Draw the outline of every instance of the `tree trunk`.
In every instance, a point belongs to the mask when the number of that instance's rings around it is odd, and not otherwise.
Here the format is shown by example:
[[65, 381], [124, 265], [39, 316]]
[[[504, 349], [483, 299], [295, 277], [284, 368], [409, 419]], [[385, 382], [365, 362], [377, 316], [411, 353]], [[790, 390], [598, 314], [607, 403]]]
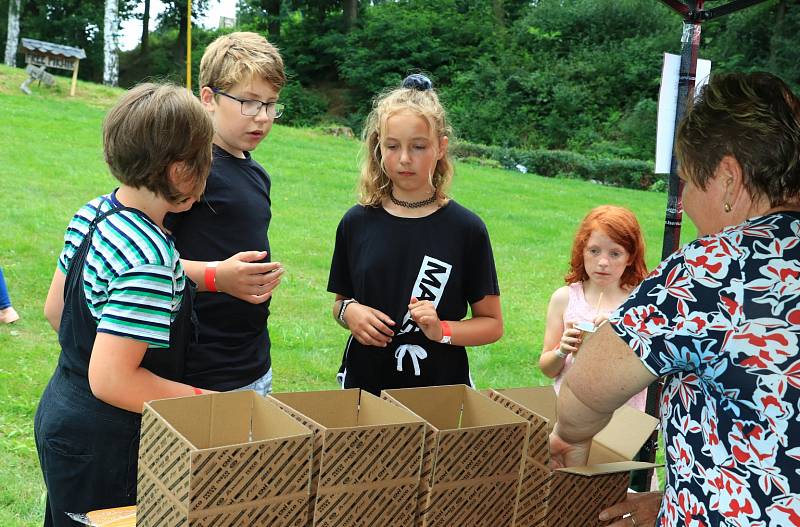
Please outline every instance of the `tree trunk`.
[[140, 42], [140, 55], [146, 55], [148, 51], [149, 43], [149, 29], [150, 7], [150, 0], [144, 0], [143, 24], [142, 28], [142, 32]]
[[344, 0], [344, 18], [346, 31], [348, 32], [354, 27], [358, 17], [358, 0]]
[[9, 0], [7, 35], [7, 40], [5, 54], [5, 64], [12, 67], [16, 66], [16, 56], [20, 30], [19, 19], [21, 4], [21, 0]]
[[506, 23], [506, 12], [503, 0], [492, 0], [492, 8], [496, 22], [501, 27], [505, 27]]
[[265, 0], [263, 3], [263, 7], [268, 15], [268, 33], [270, 42], [274, 42], [278, 40], [280, 36], [280, 29], [281, 23], [280, 18], [281, 0]]
[[178, 17], [179, 25], [178, 40], [176, 48], [177, 52], [176, 63], [181, 64], [185, 66], [186, 52], [187, 26], [187, 4], [178, 2], [179, 9], [178, 10]]
[[117, 87], [119, 78], [118, 51], [119, 50], [118, 41], [119, 22], [118, 13], [118, 0], [106, 0], [105, 5], [104, 30], [104, 63], [103, 84]]

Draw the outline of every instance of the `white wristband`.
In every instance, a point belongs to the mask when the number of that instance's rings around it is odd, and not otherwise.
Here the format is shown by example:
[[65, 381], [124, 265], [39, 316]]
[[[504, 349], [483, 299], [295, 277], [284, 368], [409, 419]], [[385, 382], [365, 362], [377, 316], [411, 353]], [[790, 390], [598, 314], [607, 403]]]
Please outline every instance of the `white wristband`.
[[565, 358], [569, 355], [564, 353], [559, 349], [561, 348], [556, 348], [554, 351], [555, 355], [561, 359], [567, 359]]

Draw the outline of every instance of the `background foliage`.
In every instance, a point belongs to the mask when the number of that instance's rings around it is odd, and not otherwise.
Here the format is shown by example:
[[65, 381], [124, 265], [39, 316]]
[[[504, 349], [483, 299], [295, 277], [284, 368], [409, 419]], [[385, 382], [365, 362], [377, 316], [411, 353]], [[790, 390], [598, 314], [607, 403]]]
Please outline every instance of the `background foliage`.
[[[358, 130], [375, 94], [398, 83], [409, 72], [422, 71], [430, 74], [442, 95], [458, 135], [469, 142], [531, 150], [570, 150], [592, 158], [652, 159], [654, 154], [656, 108], [663, 52], [680, 52], [681, 18], [657, 0], [394, 0], [239, 0], [237, 29], [263, 32], [282, 49], [292, 81], [283, 95], [289, 105], [286, 123], [300, 125], [339, 123]], [[765, 70], [777, 73], [796, 88], [800, 85], [800, 47], [795, 44], [800, 25], [800, 1], [772, 0], [705, 24], [700, 55], [713, 61], [714, 71]], [[99, 82], [102, 75], [103, 0], [23, 0], [21, 35], [85, 47], [89, 56], [79, 71], [82, 78]], [[120, 63], [121, 83], [127, 87], [145, 78], [158, 77], [181, 81], [185, 73], [182, 22], [184, 0], [167, 0], [168, 7], [151, 34], [147, 45], [122, 54]], [[194, 73], [205, 46], [221, 32], [194, 27], [192, 33]], [[8, 0], [0, 0], [0, 42], [5, 40]], [[131, 17], [135, 0], [120, 0], [120, 17]], [[202, 13], [213, 0], [193, 0], [193, 13]], [[730, 0], [707, 0], [706, 9]]]
[[[62, 77], [54, 88], [36, 87], [30, 97], [18, 91], [24, 72], [0, 65], [0, 133], [6, 139], [0, 143], [0, 210], [5, 211], [0, 236], [0, 259], [14, 305], [23, 318], [17, 323], [0, 327], [0, 527], [42, 526], [43, 485], [33, 440], [33, 417], [41, 394], [52, 373], [59, 356], [58, 339], [42, 315], [43, 305], [63, 241], [64, 229], [75, 210], [94, 197], [117, 185], [102, 160], [102, 118], [122, 91], [79, 81], [76, 98], [67, 97], [70, 82]], [[651, 269], [659, 260], [665, 201], [664, 194], [616, 188], [560, 178], [548, 178], [490, 167], [457, 162], [452, 194], [456, 200], [482, 217], [490, 233], [500, 286], [505, 336], [494, 344], [468, 350], [472, 375], [479, 388], [543, 385], [552, 382], [539, 372], [536, 360], [541, 349], [547, 303], [553, 291], [563, 283], [573, 232], [587, 211], [600, 203], [619, 204], [636, 212], [648, 243], [647, 262]], [[277, 124], [253, 156], [269, 170], [272, 180], [271, 250], [287, 271], [271, 305], [270, 330], [276, 391], [333, 389], [347, 333], [331, 319], [332, 294], [325, 291], [337, 222], [356, 199], [358, 141], [326, 135], [317, 130]], [[684, 240], [692, 239], [695, 231], [688, 223], [683, 228]]]

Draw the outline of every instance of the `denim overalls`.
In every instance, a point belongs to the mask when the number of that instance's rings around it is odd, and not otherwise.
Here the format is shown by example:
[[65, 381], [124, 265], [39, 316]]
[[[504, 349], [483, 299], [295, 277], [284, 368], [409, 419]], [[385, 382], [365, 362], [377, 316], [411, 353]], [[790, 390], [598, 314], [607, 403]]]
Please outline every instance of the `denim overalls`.
[[[84, 513], [91, 510], [131, 505], [136, 503], [137, 465], [141, 414], [117, 408], [93, 397], [88, 380], [88, 365], [98, 326], [89, 310], [83, 287], [83, 270], [92, 236], [98, 224], [109, 215], [125, 210], [144, 215], [140, 210], [117, 206], [95, 218], [73, 259], [66, 277], [64, 296], [64, 307], [59, 329], [61, 352], [56, 370], [42, 396], [35, 417], [35, 441], [47, 491], [45, 526], [77, 526], [65, 512]], [[186, 350], [194, 333], [192, 310], [193, 284], [187, 278], [181, 307], [170, 327], [170, 349], [147, 350], [141, 365], [157, 375], [177, 381], [182, 379]]]

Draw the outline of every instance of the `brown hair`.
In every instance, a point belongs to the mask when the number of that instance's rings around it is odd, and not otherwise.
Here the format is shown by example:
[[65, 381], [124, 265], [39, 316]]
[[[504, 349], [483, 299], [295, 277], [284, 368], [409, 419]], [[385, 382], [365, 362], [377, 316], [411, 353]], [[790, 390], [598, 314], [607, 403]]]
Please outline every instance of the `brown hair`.
[[766, 198], [772, 208], [782, 205], [800, 194], [800, 102], [787, 84], [772, 74], [760, 72], [747, 74], [739, 73], [714, 76], [703, 89], [679, 125], [676, 142], [676, 155], [682, 173], [704, 190], [723, 157], [729, 155], [735, 158], [742, 168], [744, 186], [754, 199]]
[[183, 163], [180, 175], [183, 182], [192, 182], [192, 189], [187, 195], [198, 197], [203, 191], [211, 165], [212, 153], [213, 126], [209, 116], [199, 101], [186, 89], [175, 85], [147, 83], [137, 86], [126, 92], [106, 116], [103, 125], [104, 158], [114, 177], [124, 184], [136, 188], [144, 187], [167, 200], [174, 203], [187, 196], [186, 192], [182, 193], [174, 186], [169, 177], [170, 167], [177, 162]]
[[[391, 182], [385, 170], [380, 150], [381, 138], [384, 134], [387, 120], [392, 116], [403, 111], [410, 111], [427, 121], [429, 129], [437, 140], [447, 135], [451, 140], [453, 132], [447, 120], [445, 110], [431, 85], [426, 90], [413, 87], [398, 87], [380, 95], [373, 101], [373, 108], [366, 120], [362, 135], [361, 172], [359, 183], [360, 204], [367, 206], [378, 206], [384, 198], [388, 197], [391, 190]], [[448, 198], [446, 193], [454, 171], [452, 162], [446, 153], [438, 160], [431, 178], [431, 184], [435, 190], [436, 198], [439, 203]]]
[[234, 32], [217, 38], [206, 49], [200, 62], [199, 79], [199, 87], [211, 87], [226, 91], [236, 84], [254, 78], [262, 78], [272, 85], [279, 92], [286, 82], [283, 60], [277, 48], [261, 35], [253, 32]]
[[616, 243], [623, 247], [629, 255], [630, 261], [620, 279], [620, 285], [630, 287], [635, 287], [646, 277], [647, 271], [644, 256], [646, 247], [639, 223], [634, 214], [626, 208], [609, 205], [593, 208], [582, 221], [574, 238], [571, 255], [570, 268], [564, 279], [567, 284], [584, 281], [589, 278], [585, 270], [583, 253], [589, 238], [594, 230], [600, 230]]

